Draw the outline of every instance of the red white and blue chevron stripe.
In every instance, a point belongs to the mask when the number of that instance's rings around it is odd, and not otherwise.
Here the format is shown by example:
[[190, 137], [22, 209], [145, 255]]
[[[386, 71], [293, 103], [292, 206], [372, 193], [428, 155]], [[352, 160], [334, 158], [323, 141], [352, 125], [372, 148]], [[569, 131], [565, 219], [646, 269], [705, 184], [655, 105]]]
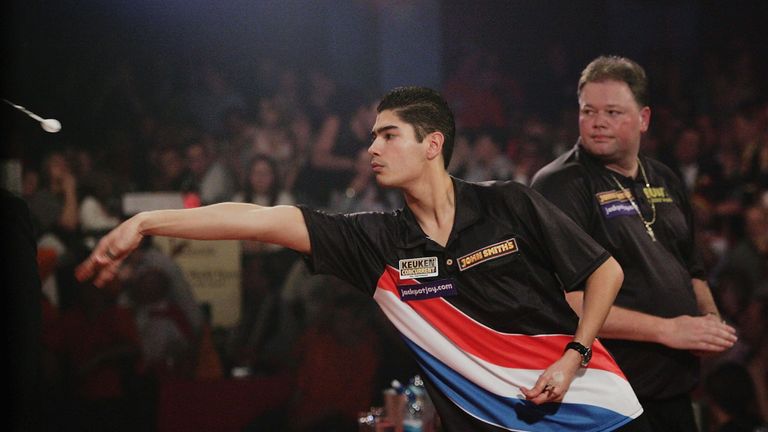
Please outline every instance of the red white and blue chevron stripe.
[[563, 347], [572, 339], [572, 335], [527, 335], [500, 333], [477, 322], [442, 298], [406, 302], [400, 301], [397, 285], [414, 285], [420, 283], [415, 280], [400, 280], [396, 269], [389, 266], [378, 282], [374, 299], [406, 340], [431, 382], [465, 412], [483, 422], [513, 431], [608, 431], [622, 426], [642, 414], [642, 409], [629, 383], [606, 349], [597, 340], [593, 345], [593, 356], [588, 368], [582, 370], [572, 383], [562, 403], [550, 403], [537, 406], [525, 400], [519, 388], [533, 386], [541, 373], [551, 364], [562, 356]]

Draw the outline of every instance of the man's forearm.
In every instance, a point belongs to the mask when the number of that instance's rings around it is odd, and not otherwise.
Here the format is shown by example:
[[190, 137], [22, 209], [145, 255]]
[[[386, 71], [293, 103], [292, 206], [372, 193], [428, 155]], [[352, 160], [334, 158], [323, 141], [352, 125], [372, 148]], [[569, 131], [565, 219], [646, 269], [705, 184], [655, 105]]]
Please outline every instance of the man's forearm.
[[303, 252], [308, 252], [309, 248], [308, 234], [300, 210], [291, 206], [262, 207], [254, 204], [236, 203], [221, 203], [193, 209], [175, 210], [164, 210], [145, 212], [136, 215], [131, 222], [137, 224], [137, 229], [142, 235], [163, 236], [202, 240], [255, 240], [282, 245]]
[[623, 273], [621, 268], [614, 258], [610, 258], [591, 274], [587, 281], [583, 295], [581, 319], [574, 339], [587, 346], [591, 344], [604, 324], [623, 280]]
[[[671, 318], [665, 318], [613, 305], [598, 336], [605, 338], [658, 343], [672, 348], [689, 350], [701, 352], [720, 352], [732, 346], [737, 339], [733, 327], [723, 323], [719, 319], [711, 317], [683, 315]], [[583, 301], [582, 293], [577, 292], [567, 294], [568, 301], [577, 314], [582, 315]]]
[[702, 314], [712, 314], [719, 317], [720, 315], [709, 286], [706, 281], [700, 279], [692, 278], [692, 283], [699, 310]]

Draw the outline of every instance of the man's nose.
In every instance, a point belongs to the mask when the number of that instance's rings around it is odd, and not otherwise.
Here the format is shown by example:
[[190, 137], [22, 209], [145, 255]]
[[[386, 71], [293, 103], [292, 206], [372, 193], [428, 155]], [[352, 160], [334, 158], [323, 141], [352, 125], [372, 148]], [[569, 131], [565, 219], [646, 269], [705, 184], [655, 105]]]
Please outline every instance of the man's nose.
[[367, 150], [370, 155], [374, 155], [378, 154], [378, 138], [377, 138], [372, 141]]
[[608, 119], [607, 114], [599, 112], [595, 114], [593, 122], [593, 127], [596, 128], [605, 128], [608, 124]]

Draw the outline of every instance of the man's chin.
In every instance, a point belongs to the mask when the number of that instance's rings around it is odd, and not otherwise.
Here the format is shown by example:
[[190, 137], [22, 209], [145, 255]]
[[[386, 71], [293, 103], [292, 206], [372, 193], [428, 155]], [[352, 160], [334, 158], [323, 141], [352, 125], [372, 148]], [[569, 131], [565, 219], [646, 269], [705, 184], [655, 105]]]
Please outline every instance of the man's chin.
[[595, 157], [602, 158], [609, 158], [614, 157], [616, 153], [615, 147], [608, 143], [593, 143], [582, 146], [586, 152]]
[[380, 176], [376, 175], [376, 182], [380, 188], [393, 188], [397, 187], [392, 183], [388, 182]]

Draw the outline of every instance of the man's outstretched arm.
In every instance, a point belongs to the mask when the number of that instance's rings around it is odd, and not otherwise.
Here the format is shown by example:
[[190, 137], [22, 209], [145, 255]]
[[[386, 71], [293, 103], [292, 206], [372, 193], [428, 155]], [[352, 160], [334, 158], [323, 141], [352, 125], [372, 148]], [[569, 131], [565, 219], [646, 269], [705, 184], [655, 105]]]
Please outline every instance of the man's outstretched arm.
[[76, 277], [82, 281], [92, 279], [95, 286], [102, 286], [115, 277], [121, 263], [139, 244], [145, 235], [160, 236], [202, 240], [254, 240], [277, 244], [305, 254], [310, 252], [310, 244], [308, 231], [300, 210], [292, 206], [263, 207], [251, 204], [235, 203], [223, 203], [192, 209], [142, 212], [124, 222], [102, 238], [89, 257], [76, 270]]

